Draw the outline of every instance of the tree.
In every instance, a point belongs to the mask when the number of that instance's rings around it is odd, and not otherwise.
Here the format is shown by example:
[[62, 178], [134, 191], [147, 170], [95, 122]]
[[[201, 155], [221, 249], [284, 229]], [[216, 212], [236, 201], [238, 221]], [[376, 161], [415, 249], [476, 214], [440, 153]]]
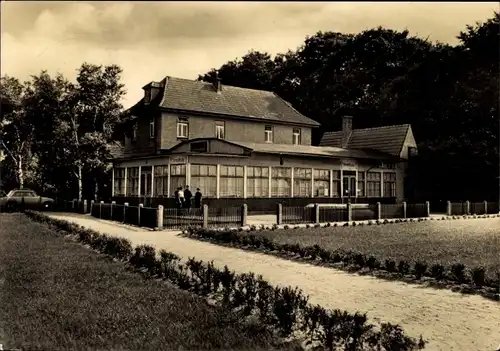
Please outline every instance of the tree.
[[119, 121], [122, 110], [121, 99], [125, 93], [124, 86], [120, 82], [122, 70], [117, 65], [99, 66], [85, 63], [78, 69], [77, 83], [73, 88], [73, 92], [69, 104], [71, 108], [64, 121], [64, 127], [65, 143], [75, 169], [74, 174], [78, 183], [78, 198], [82, 199], [83, 183], [83, 172], [90, 174], [101, 174], [107, 170], [109, 157], [109, 143], [112, 139], [114, 127]]
[[26, 117], [25, 102], [25, 96], [28, 83], [23, 84], [15, 78], [5, 76], [0, 78], [0, 86], [2, 110], [2, 114], [0, 122], [0, 149], [4, 155], [2, 162], [7, 169], [13, 168], [13, 173], [20, 188], [25, 186], [26, 172], [33, 166], [32, 149], [32, 145], [34, 138], [34, 128]]
[[43, 71], [39, 76], [33, 77], [33, 87], [30, 92], [30, 119], [36, 128], [37, 134], [36, 150], [40, 160], [40, 170], [46, 183], [51, 183], [55, 186], [64, 189], [76, 189], [77, 198], [82, 199], [85, 184], [94, 182], [99, 175], [108, 170], [109, 149], [108, 144], [112, 137], [114, 127], [119, 119], [122, 108], [120, 101], [125, 92], [120, 80], [122, 70], [116, 65], [106, 66], [101, 66], [84, 63], [78, 70], [76, 83], [71, 83], [60, 74], [53, 78]]
[[[321, 123], [323, 128], [313, 133], [313, 144], [318, 144], [323, 132], [340, 129], [342, 114], [355, 115], [355, 128], [374, 127], [384, 125], [411, 123], [420, 151], [414, 177], [418, 179], [419, 193], [431, 198], [484, 200], [493, 193], [491, 189], [498, 186], [498, 162], [499, 40], [500, 16], [496, 11], [492, 18], [483, 23], [477, 23], [459, 34], [460, 44], [455, 46], [429, 42], [426, 38], [411, 37], [407, 31], [396, 31], [379, 27], [355, 35], [332, 32], [319, 32], [305, 39], [304, 44], [295, 50], [276, 56], [272, 62], [269, 55], [251, 52], [242, 58], [227, 62], [218, 69], [224, 83], [248, 88], [272, 90], [290, 102], [297, 110]], [[198, 79], [211, 80], [215, 71], [213, 69]], [[472, 179], [477, 179], [475, 187], [465, 187]]]

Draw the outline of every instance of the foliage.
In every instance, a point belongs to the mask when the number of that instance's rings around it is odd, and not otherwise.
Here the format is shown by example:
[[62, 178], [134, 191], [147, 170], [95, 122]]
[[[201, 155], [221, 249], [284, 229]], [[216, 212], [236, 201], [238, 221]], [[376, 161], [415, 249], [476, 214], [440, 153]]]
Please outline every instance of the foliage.
[[[414, 281], [419, 281], [425, 276], [431, 278], [438, 282], [457, 284], [470, 284], [468, 273], [469, 270], [464, 263], [458, 262], [446, 266], [438, 262], [432, 264], [420, 259], [410, 261], [405, 259], [396, 260], [389, 257], [384, 259], [383, 266], [375, 254], [367, 256], [363, 253], [353, 249], [346, 249], [340, 248], [329, 250], [324, 243], [321, 248], [317, 243], [311, 246], [300, 244], [287, 234], [288, 242], [282, 242], [271, 239], [276, 236], [276, 231], [261, 232], [257, 235], [230, 230], [223, 231], [197, 228], [193, 228], [186, 233], [191, 237], [208, 239], [218, 243], [228, 244], [250, 248], [258, 248], [265, 252], [279, 253], [286, 256], [315, 261], [319, 258], [319, 264], [334, 264], [338, 268], [343, 268], [350, 271], [357, 271], [367, 267], [373, 274], [380, 275], [376, 272], [385, 272], [396, 279], [396, 274], [403, 276], [413, 275]], [[486, 297], [495, 298], [495, 293], [498, 289], [498, 279], [486, 279], [487, 276], [494, 276], [495, 272], [493, 269], [488, 275], [484, 266], [471, 269], [473, 286], [469, 286]], [[311, 229], [307, 229], [306, 237], [315, 239]], [[349, 241], [357, 236], [349, 233]], [[378, 241], [382, 240], [381, 236], [376, 236]], [[335, 240], [335, 235], [329, 234]], [[420, 252], [423, 247], [417, 248]], [[340, 243], [336, 242], [337, 248]], [[390, 252], [394, 250], [393, 245]], [[387, 245], [382, 242], [382, 246]]]
[[[211, 263], [205, 264], [190, 257], [185, 264], [178, 264], [179, 257], [162, 250], [158, 260], [153, 247], [145, 245], [137, 246], [128, 263], [139, 269], [146, 269], [148, 273], [167, 279], [182, 289], [189, 290], [203, 296], [207, 296], [220, 303], [226, 308], [238, 314], [243, 318], [256, 315], [262, 324], [273, 328], [283, 336], [293, 336], [295, 331], [302, 332], [323, 349], [333, 350], [334, 347], [343, 346], [347, 349], [380, 350], [417, 350], [425, 347], [425, 341], [420, 345], [416, 340], [405, 335], [402, 329], [398, 326], [383, 324], [380, 331], [376, 330], [374, 325], [368, 324], [366, 315], [354, 314], [339, 310], [331, 311], [318, 306], [313, 307], [308, 303], [308, 299], [299, 289], [290, 287], [272, 287], [260, 277], [256, 277], [253, 273], [245, 274], [237, 274], [225, 266], [222, 270], [217, 268]], [[40, 213], [28, 211], [27, 213], [32, 219], [47, 223], [70, 234], [80, 233], [81, 229], [64, 221], [50, 218]], [[104, 235], [95, 236], [94, 231], [85, 236], [93, 242], [101, 243], [112, 239]], [[104, 244], [95, 244], [96, 248], [102, 252]], [[261, 239], [255, 236], [254, 242]], [[222, 238], [229, 238], [226, 234]]]
[[78, 69], [76, 83], [72, 83], [60, 74], [51, 76], [45, 71], [31, 77], [31, 80], [23, 84], [11, 77], [2, 77], [2, 91], [7, 85], [6, 93], [2, 95], [2, 102], [9, 101], [10, 111], [2, 116], [3, 121], [2, 133], [12, 137], [4, 139], [9, 145], [9, 154], [14, 153], [19, 163], [29, 159], [34, 159], [39, 185], [43, 188], [55, 188], [62, 192], [72, 191], [81, 200], [85, 177], [91, 181], [103, 175], [108, 170], [109, 146], [115, 126], [119, 120], [122, 109], [120, 101], [125, 92], [120, 81], [122, 71], [117, 65], [101, 66], [85, 63]]
[[[124, 269], [124, 264], [108, 259], [62, 237], [66, 230], [57, 235], [55, 230], [30, 220], [24, 216], [1, 214], [0, 239], [0, 270], [5, 281], [1, 291], [2, 301], [1, 320], [9, 322], [2, 324], [2, 342], [5, 350], [155, 350], [159, 351], [178, 350], [294, 350], [289, 346], [285, 345], [268, 330], [257, 325], [242, 322], [238, 315], [217, 306], [209, 306], [205, 300], [169, 284], [160, 284], [153, 279], [145, 279], [132, 271]], [[80, 227], [63, 225], [77, 234], [87, 232]], [[110, 241], [120, 238], [108, 237], [108, 248]], [[86, 237], [95, 235], [91, 231]]]
[[[495, 12], [489, 20], [468, 27], [458, 35], [459, 43], [455, 46], [436, 43], [410, 35], [407, 30], [399, 31], [378, 27], [354, 35], [334, 32], [319, 32], [307, 38], [296, 50], [272, 57], [266, 52], [250, 51], [240, 59], [226, 62], [218, 70], [223, 84], [255, 89], [272, 90], [289, 102], [302, 113], [320, 122], [324, 127], [313, 133], [313, 142], [318, 144], [323, 132], [341, 129], [341, 115], [348, 114], [355, 116], [355, 128], [411, 123], [419, 149], [419, 156], [412, 161], [408, 182], [414, 190], [407, 195], [428, 200], [469, 198], [474, 199], [494, 198], [497, 194], [490, 189], [498, 187], [498, 130], [499, 43], [500, 14]], [[212, 69], [207, 73], [198, 76], [200, 80], [211, 81], [217, 69]], [[461, 186], [472, 178], [476, 179], [476, 186], [469, 188]], [[434, 172], [423, 172], [429, 168]]]

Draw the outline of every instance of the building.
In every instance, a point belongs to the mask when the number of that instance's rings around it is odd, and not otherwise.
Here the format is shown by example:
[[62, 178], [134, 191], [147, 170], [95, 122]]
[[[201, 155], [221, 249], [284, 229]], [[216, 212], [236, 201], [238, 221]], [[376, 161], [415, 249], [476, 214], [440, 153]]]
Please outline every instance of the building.
[[368, 129], [352, 129], [352, 117], [344, 116], [342, 131], [325, 133], [319, 147], [310, 145], [312, 129], [320, 127], [319, 123], [303, 115], [274, 93], [223, 85], [219, 79], [212, 83], [167, 77], [160, 82], [152, 82], [143, 87], [144, 97], [128, 111], [131, 117], [126, 124], [127, 131], [123, 147], [114, 149], [112, 189], [114, 201], [131, 203], [144, 202], [154, 205], [173, 206], [174, 189], [188, 185], [193, 190], [200, 187], [205, 203], [214, 206], [234, 206], [247, 203], [250, 211], [273, 210], [278, 202], [293, 206], [304, 206], [310, 203], [339, 203], [348, 201], [366, 203], [381, 202], [390, 203], [403, 201], [405, 175], [409, 152], [417, 151], [410, 124]]

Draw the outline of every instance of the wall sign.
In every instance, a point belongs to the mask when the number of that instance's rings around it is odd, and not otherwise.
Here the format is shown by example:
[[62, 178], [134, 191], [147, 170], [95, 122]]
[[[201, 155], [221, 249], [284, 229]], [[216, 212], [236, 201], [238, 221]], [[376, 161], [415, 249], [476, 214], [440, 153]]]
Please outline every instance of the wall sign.
[[357, 166], [357, 162], [355, 160], [351, 159], [341, 159], [341, 165], [344, 166], [356, 167]]
[[184, 155], [180, 156], [171, 156], [170, 159], [170, 164], [186, 164], [187, 162], [187, 156], [183, 156]]

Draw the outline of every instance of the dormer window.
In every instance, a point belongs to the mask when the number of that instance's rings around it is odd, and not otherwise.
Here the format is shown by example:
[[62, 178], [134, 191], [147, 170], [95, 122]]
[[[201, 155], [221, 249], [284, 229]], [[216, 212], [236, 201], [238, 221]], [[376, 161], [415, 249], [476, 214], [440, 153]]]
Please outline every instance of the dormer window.
[[292, 143], [295, 145], [300, 145], [301, 143], [301, 132], [300, 128], [294, 128], [293, 131], [292, 139]]
[[151, 100], [151, 88], [147, 88], [145, 89], [144, 102], [145, 104], [149, 104]]
[[216, 122], [215, 129], [215, 135], [217, 139], [224, 139], [225, 137], [225, 123], [223, 122]]
[[155, 136], [155, 121], [154, 117], [151, 117], [150, 119], [149, 128], [150, 138], [154, 138]]
[[268, 143], [272, 143], [273, 141], [273, 129], [271, 125], [266, 125], [265, 128], [265, 142]]

